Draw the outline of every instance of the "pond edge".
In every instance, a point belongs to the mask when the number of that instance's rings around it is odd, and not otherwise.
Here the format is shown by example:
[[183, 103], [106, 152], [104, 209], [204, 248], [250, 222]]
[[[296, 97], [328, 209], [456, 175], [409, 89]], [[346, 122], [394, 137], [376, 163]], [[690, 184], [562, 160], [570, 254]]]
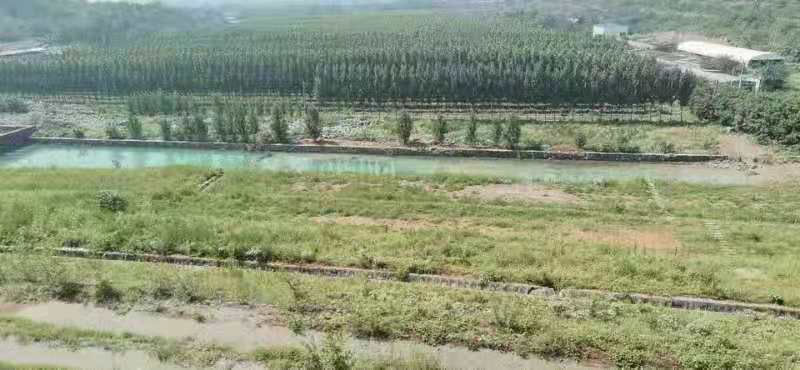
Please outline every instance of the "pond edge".
[[693, 163], [722, 161], [729, 160], [727, 155], [696, 154], [627, 153], [581, 152], [562, 152], [519, 150], [459, 148], [422, 148], [400, 147], [371, 147], [301, 144], [266, 144], [262, 145], [239, 143], [137, 140], [85, 139], [55, 137], [40, 137], [31, 139], [31, 143], [101, 146], [116, 146], [221, 150], [237, 150], [252, 151], [298, 153], [342, 154], [361, 155], [453, 157], [534, 160], [596, 161], [611, 162], [656, 162]]

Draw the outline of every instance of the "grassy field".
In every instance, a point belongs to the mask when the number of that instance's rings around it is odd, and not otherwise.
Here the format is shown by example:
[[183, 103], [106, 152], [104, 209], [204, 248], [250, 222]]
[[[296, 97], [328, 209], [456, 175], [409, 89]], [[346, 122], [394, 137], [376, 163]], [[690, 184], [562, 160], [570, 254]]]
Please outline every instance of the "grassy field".
[[[220, 269], [193, 269], [145, 264], [32, 258], [0, 255], [0, 276], [4, 281], [0, 293], [5, 299], [35, 301], [58, 297], [78, 302], [92, 302], [114, 290], [115, 300], [105, 303], [120, 307], [161, 302], [177, 307], [184, 303], [232, 302], [273, 305], [295, 330], [313, 329], [348, 333], [360, 338], [407, 339], [433, 344], [456, 344], [475, 349], [489, 348], [529, 355], [590, 360], [595, 363], [625, 367], [649, 366], [667, 368], [769, 368], [798, 366], [799, 356], [800, 321], [774, 319], [759, 315], [731, 315], [673, 310], [668, 308], [596, 301], [527, 298], [497, 293], [452, 290], [421, 285], [372, 282], [360, 279], [328, 279], [264, 272]], [[239, 356], [253, 359], [256, 354], [238, 354], [235, 350], [222, 347], [205, 348], [183, 342], [166, 343], [162, 339], [72, 330], [16, 319], [2, 319], [2, 334], [42, 341], [55, 341], [68, 346], [77, 344], [158, 350], [168, 360], [195, 363], [210, 362], [221, 356]], [[285, 360], [287, 351], [260, 358]], [[429, 364], [423, 368], [436, 368]]]
[[789, 76], [788, 83], [789, 88], [794, 90], [796, 91], [800, 91], [800, 71], [796, 71]]
[[[527, 282], [559, 288], [575, 287], [664, 294], [683, 294], [800, 306], [796, 234], [800, 231], [796, 184], [755, 187], [720, 187], [638, 181], [576, 185], [559, 184], [507, 187], [486, 179], [448, 178], [408, 179], [337, 175], [308, 175], [262, 172], [231, 171], [208, 193], [197, 192], [206, 171], [174, 167], [168, 169], [127, 171], [4, 170], [0, 189], [0, 244], [24, 247], [72, 247], [228, 258], [249, 255], [269, 260], [474, 276], [485, 280]], [[130, 204], [126, 212], [114, 213], [100, 209], [96, 195], [104, 188], [119, 192]], [[496, 200], [508, 195], [522, 199]]]

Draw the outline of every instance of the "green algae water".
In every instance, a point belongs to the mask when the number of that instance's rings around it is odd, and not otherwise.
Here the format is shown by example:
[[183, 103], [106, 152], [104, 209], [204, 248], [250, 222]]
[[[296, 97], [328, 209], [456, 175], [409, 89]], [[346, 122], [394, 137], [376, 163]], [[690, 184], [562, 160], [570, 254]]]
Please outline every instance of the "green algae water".
[[213, 168], [247, 168], [277, 171], [347, 173], [394, 176], [462, 175], [500, 178], [518, 181], [583, 182], [647, 178], [655, 180], [665, 180], [717, 184], [746, 184], [751, 183], [746, 175], [735, 170], [715, 168], [702, 164], [622, 163], [575, 161], [485, 159], [430, 157], [401, 157], [362, 155], [297, 153], [272, 153], [197, 149], [35, 144], [21, 148], [0, 150], [0, 168], [115, 168], [128, 169], [185, 165]]

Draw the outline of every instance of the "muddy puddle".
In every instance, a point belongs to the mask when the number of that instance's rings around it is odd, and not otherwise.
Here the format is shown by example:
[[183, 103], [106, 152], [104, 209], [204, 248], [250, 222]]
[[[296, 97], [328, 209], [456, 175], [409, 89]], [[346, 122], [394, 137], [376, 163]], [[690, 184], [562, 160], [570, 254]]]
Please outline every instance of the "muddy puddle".
[[[262, 347], [301, 346], [305, 344], [322, 345], [324, 334], [316, 332], [308, 332], [303, 335], [297, 335], [277, 323], [276, 314], [268, 307], [249, 308], [229, 306], [219, 307], [193, 306], [176, 311], [171, 309], [152, 312], [132, 311], [123, 315], [104, 308], [55, 302], [45, 304], [18, 306], [6, 306], [6, 310], [0, 311], [0, 315], [17, 317], [48, 324], [116, 333], [130, 333], [140, 335], [179, 339], [191, 338], [195, 341], [229, 346], [245, 353]], [[532, 358], [524, 359], [512, 354], [486, 350], [474, 352], [465, 348], [448, 346], [433, 347], [417, 343], [400, 341], [394, 342], [384, 342], [354, 339], [350, 341], [351, 350], [359, 357], [408, 358], [421, 355], [436, 358], [447, 369], [585, 369], [591, 367], [571, 362], [563, 362]], [[114, 361], [116, 355], [105, 353], [101, 355], [94, 353], [97, 358], [103, 357], [103, 361]], [[134, 360], [146, 361], [147, 355], [133, 352]], [[59, 359], [58, 365], [71, 366], [72, 362], [61, 362], [61, 356], [53, 356]], [[17, 363], [25, 359], [12, 357], [7, 360]], [[33, 359], [52, 358], [33, 355]], [[72, 357], [65, 355], [64, 359], [72, 361]], [[32, 350], [47, 350], [38, 346]], [[140, 368], [168, 368], [169, 367], [145, 367]], [[75, 357], [82, 352], [71, 353]]]
[[97, 348], [89, 348], [76, 351], [60, 348], [53, 348], [45, 344], [38, 343], [22, 344], [10, 337], [9, 339], [0, 340], [0, 359], [5, 362], [11, 363], [15, 365], [38, 366], [45, 366], [57, 368], [82, 369], [135, 369], [174, 370], [185, 369], [176, 365], [162, 363], [145, 352], [137, 351], [127, 351], [123, 353], [117, 353]]

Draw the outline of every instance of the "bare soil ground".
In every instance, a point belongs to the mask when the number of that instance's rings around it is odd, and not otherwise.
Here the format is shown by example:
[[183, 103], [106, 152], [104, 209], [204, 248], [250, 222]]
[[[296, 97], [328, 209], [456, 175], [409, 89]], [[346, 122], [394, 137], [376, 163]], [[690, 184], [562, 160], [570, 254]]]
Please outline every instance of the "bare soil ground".
[[739, 159], [748, 161], [752, 161], [757, 158], [762, 158], [771, 154], [771, 150], [756, 143], [753, 143], [751, 139], [743, 135], [732, 135], [721, 136], [719, 149], [720, 153], [729, 157], [732, 159]]
[[590, 230], [580, 230], [574, 233], [573, 237], [581, 241], [602, 243], [617, 248], [660, 251], [675, 251], [680, 249], [682, 245], [670, 230], [664, 229], [641, 230], [621, 229], [616, 230], [604, 230], [600, 231]]
[[452, 193], [455, 198], [469, 198], [478, 199], [486, 201], [501, 201], [510, 202], [533, 203], [575, 204], [581, 202], [578, 197], [560, 190], [550, 189], [536, 185], [512, 184], [493, 184], [489, 185], [470, 186], [461, 191]]

